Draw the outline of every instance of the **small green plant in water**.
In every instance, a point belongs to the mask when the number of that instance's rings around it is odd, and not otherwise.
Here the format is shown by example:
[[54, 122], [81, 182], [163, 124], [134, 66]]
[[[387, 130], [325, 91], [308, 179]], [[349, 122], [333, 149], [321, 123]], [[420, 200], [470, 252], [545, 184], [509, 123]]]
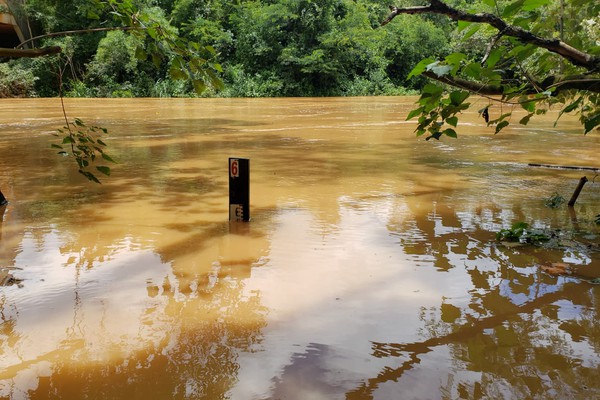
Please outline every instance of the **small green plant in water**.
[[513, 224], [510, 229], [503, 229], [496, 233], [496, 239], [499, 241], [519, 242], [526, 243], [536, 243], [550, 241], [550, 237], [546, 234], [538, 230], [531, 230], [528, 224], [521, 221]]
[[[101, 183], [95, 174], [91, 171], [93, 163], [99, 158], [112, 163], [116, 163], [104, 150], [106, 145], [101, 136], [108, 134], [108, 129], [93, 125], [87, 125], [80, 118], [75, 118], [74, 122], [70, 122], [61, 129], [57, 129], [57, 133], [52, 134], [57, 137], [63, 137], [60, 144], [55, 143], [50, 146], [59, 149], [58, 154], [65, 156], [73, 155], [79, 167], [78, 172], [92, 182]], [[105, 165], [96, 165], [95, 170], [109, 177], [111, 172], [109, 167]], [[65, 148], [70, 149], [70, 154]]]
[[512, 225], [510, 229], [503, 229], [496, 233], [496, 240], [502, 241], [519, 242], [522, 236], [525, 234], [526, 230], [529, 226], [526, 222], [517, 222]]
[[552, 196], [545, 201], [545, 205], [550, 208], [557, 208], [562, 205], [565, 201], [564, 197], [557, 193], [554, 193]]

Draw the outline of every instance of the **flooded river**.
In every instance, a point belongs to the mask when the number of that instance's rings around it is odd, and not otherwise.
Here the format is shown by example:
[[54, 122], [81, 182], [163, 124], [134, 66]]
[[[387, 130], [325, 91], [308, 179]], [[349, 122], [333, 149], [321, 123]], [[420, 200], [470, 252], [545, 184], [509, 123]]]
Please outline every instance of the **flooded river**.
[[[516, 124], [495, 135], [474, 112], [463, 115], [458, 138], [429, 143], [413, 134], [414, 123], [404, 120], [415, 98], [336, 98], [328, 99], [204, 99], [66, 100], [68, 115], [109, 128], [108, 151], [118, 162], [102, 185], [90, 184], [77, 172], [74, 160], [55, 155], [52, 132], [64, 124], [58, 99], [0, 100], [0, 189], [11, 203], [0, 209], [0, 338], [0, 398], [15, 399], [500, 399], [600, 399], [600, 286], [591, 282], [600, 276], [600, 230], [593, 220], [600, 212], [600, 178], [590, 171], [530, 167], [528, 163], [598, 167], [599, 133], [583, 136], [574, 119], [564, 119], [554, 128], [554, 114], [525, 127]], [[251, 222], [228, 223], [228, 156], [250, 158]], [[561, 236], [561, 246], [514, 246], [495, 241], [495, 233], [519, 221]], [[568, 200], [583, 175], [589, 179], [574, 207], [548, 208], [543, 203], [557, 193]]]

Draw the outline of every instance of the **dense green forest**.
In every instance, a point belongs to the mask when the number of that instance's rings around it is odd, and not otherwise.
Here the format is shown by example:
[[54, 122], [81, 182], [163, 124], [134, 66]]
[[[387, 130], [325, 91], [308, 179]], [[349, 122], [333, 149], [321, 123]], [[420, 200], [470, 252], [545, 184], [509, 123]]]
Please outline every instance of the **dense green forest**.
[[[177, 30], [179, 36], [214, 48], [223, 70], [221, 76], [225, 86], [218, 93], [211, 89], [203, 95], [254, 97], [259, 96], [318, 96], [402, 94], [422, 87], [425, 79], [420, 77], [407, 80], [408, 73], [425, 56], [438, 57], [462, 45], [455, 32], [456, 23], [442, 16], [402, 16], [383, 28], [378, 27], [388, 14], [389, 0], [139, 0], [137, 5], [170, 29]], [[194, 95], [193, 85], [170, 71], [167, 62], [158, 68], [139, 51], [144, 45], [137, 36], [122, 31], [79, 34], [45, 39], [37, 46], [60, 45], [63, 49], [62, 56], [14, 60], [0, 64], [0, 96], [56, 96], [59, 90], [57, 74], [63, 72], [64, 95], [86, 97], [161, 97]], [[37, 34], [119, 25], [110, 15], [94, 15], [93, 0], [28, 0], [25, 4], [29, 22]], [[484, 51], [486, 45], [474, 39], [469, 42], [469, 53], [473, 56]]]

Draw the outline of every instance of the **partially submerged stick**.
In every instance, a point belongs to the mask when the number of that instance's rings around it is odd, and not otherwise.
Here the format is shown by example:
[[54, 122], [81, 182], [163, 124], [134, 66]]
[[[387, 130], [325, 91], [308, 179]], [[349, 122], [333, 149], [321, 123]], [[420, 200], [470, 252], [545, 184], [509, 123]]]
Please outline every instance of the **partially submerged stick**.
[[573, 207], [583, 187], [588, 180], [586, 176], [583, 176], [580, 180], [578, 185], [573, 194], [568, 204], [569, 207]]
[[587, 170], [599, 172], [600, 168], [591, 167], [573, 166], [569, 166], [555, 165], [547, 164], [529, 163], [528, 166], [536, 167], [551, 168], [563, 169], [582, 170]]

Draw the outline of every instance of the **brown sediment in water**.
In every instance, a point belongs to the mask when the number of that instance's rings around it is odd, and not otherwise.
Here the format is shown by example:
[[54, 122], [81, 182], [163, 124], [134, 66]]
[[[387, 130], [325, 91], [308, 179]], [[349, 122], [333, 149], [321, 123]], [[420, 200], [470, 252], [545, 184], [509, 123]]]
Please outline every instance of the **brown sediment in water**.
[[[532, 246], [506, 247], [495, 242], [495, 232], [520, 220], [542, 228], [572, 230], [581, 244], [598, 232], [593, 220], [600, 195], [594, 183], [584, 188], [573, 211], [544, 208], [544, 199], [556, 192], [571, 193], [581, 172], [527, 167], [559, 158], [565, 165], [593, 165], [597, 157], [598, 137], [578, 135], [576, 120], [562, 119], [558, 129], [551, 115], [526, 128], [515, 126], [493, 136], [475, 113], [462, 116], [458, 139], [431, 143], [414, 137], [414, 125], [403, 121], [415, 98], [343, 98], [335, 99], [66, 99], [68, 114], [109, 128], [108, 151], [118, 162], [101, 185], [92, 185], [76, 172], [73, 161], [53, 154], [51, 132], [62, 126], [60, 106], [55, 99], [3, 100], [0, 136], [0, 187], [12, 200], [0, 220], [0, 263], [19, 285], [0, 287], [0, 397], [36, 398], [51, 393], [62, 398], [80, 398], [92, 392], [103, 398], [308, 398], [388, 399], [401, 393], [408, 398], [508, 397], [517, 398], [548, 396], [571, 398], [599, 395], [597, 309], [598, 289], [587, 281], [600, 275], [598, 253], [583, 246], [544, 248]], [[228, 157], [251, 158], [251, 223], [228, 223]]]

